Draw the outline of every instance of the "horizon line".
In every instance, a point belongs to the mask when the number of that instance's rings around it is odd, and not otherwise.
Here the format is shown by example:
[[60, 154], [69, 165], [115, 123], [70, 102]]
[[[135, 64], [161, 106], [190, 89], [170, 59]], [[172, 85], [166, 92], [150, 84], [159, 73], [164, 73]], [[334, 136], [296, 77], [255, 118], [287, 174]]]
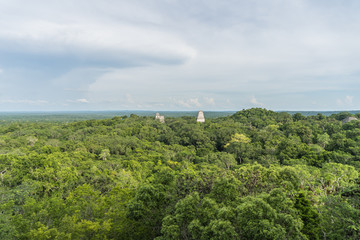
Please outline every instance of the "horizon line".
[[[131, 109], [133, 110], [0, 110], [0, 113], [62, 113], [81, 112], [197, 112], [201, 110], [137, 110]], [[262, 108], [260, 109], [265, 109], [270, 111], [279, 112], [349, 112], [360, 111], [360, 109], [346, 110], [275, 110], [266, 108]], [[236, 112], [251, 109], [253, 108], [244, 108], [240, 110], [203, 110], [201, 111], [208, 112]]]

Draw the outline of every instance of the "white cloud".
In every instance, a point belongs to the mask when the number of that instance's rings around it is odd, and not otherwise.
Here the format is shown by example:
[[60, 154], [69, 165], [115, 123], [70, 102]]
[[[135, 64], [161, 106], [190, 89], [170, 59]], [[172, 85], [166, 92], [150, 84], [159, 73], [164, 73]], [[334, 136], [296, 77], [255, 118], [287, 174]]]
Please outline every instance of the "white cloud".
[[135, 104], [135, 100], [133, 98], [131, 94], [126, 94], [126, 99], [127, 103], [134, 104]]
[[[61, 4], [41, 2], [43, 12], [36, 9], [36, 3], [21, 15], [21, 10], [17, 15], [7, 13], [13, 11], [19, 11], [18, 5], [26, 4], [19, 1], [15, 4], [7, 4], [0, 12], [2, 16], [0, 23], [0, 40], [6, 43], [0, 48], [20, 52], [26, 52], [32, 54], [41, 54], [79, 57], [83, 59], [88, 58], [98, 61], [128, 61], [144, 63], [150, 62], [167, 61], [184, 62], [196, 56], [196, 50], [192, 47], [179, 35], [174, 33], [163, 27], [158, 13], [147, 10], [138, 4], [122, 3], [104, 4], [97, 2], [88, 3], [80, 0], [75, 4], [65, 1]], [[133, 10], [138, 17], [130, 17], [129, 11]], [[140, 11], [149, 17], [140, 17]], [[100, 12], [98, 8], [102, 8]]]
[[174, 98], [170, 98], [171, 100], [170, 102], [174, 103], [176, 105], [190, 109], [197, 109], [201, 107], [210, 107], [215, 105], [215, 101], [214, 98], [206, 97], [202, 97], [200, 101], [198, 97], [194, 97], [196, 98], [180, 99]]
[[6, 103], [15, 104], [19, 104], [36, 105], [46, 104], [49, 102], [45, 100], [30, 100], [26, 99], [16, 100], [6, 99], [4, 100], [0, 100], [0, 103]]
[[346, 96], [345, 99], [345, 103], [349, 105], [352, 105], [353, 103], [353, 101], [354, 97], [352, 96]]
[[192, 105], [196, 107], [201, 107], [202, 105], [201, 103], [200, 105], [198, 98], [191, 98], [193, 99], [189, 99], [188, 102]]
[[77, 99], [76, 101], [80, 103], [86, 103], [90, 102], [86, 99], [82, 98], [83, 99]]
[[67, 100], [67, 102], [72, 103], [89, 103], [89, 101], [87, 99], [83, 98], [79, 99], [73, 100]]
[[205, 103], [205, 104], [210, 105], [215, 105], [215, 101], [214, 98], [209, 97], [205, 97], [203, 98]]
[[348, 107], [353, 106], [353, 104], [354, 96], [345, 96], [345, 97], [341, 99], [339, 97], [336, 101], [337, 105], [339, 106], [343, 106], [347, 107], [348, 105]]
[[255, 97], [256, 96], [252, 96], [250, 100], [250, 103], [256, 106], [264, 106], [264, 104], [258, 101]]
[[[186, 109], [227, 107], [235, 109], [251, 106], [263, 106], [265, 101], [267, 107], [289, 108], [307, 101], [302, 101], [307, 95], [295, 94], [315, 92], [318, 102], [329, 104], [335, 100], [323, 96], [334, 90], [339, 90], [338, 105], [359, 105], [352, 90], [360, 89], [357, 74], [360, 68], [356, 63], [360, 61], [360, 32], [357, 27], [360, 23], [360, 16], [356, 10], [359, 6], [358, 2], [350, 0], [351, 4], [340, 5], [333, 1], [328, 2], [304, 0], [250, 1], [193, 1], [190, 8], [188, 1], [173, 0], [169, 1], [116, 0], [98, 1], [73, 0], [53, 1], [33, 0], [31, 5], [24, 0], [0, 1], [0, 51], [6, 49], [9, 54], [26, 54], [27, 62], [35, 62], [44, 55], [48, 61], [43, 66], [54, 66], [54, 76], [42, 78], [49, 84], [39, 84], [38, 75], [19, 74], [24, 68], [34, 69], [25, 64], [21, 66], [18, 61], [13, 61], [18, 75], [12, 74], [7, 66], [1, 61], [8, 62], [6, 56], [1, 57], [0, 64], [6, 71], [2, 76], [18, 76], [17, 82], [35, 82], [32, 90], [21, 92], [12, 79], [1, 83], [1, 89], [10, 97], [24, 98], [28, 92], [34, 92], [34, 98], [43, 98], [42, 93], [48, 93], [50, 103], [60, 99], [76, 99], [70, 101], [81, 103], [77, 96], [86, 96], [89, 108], [95, 106], [102, 110], [108, 107], [130, 109], [137, 107], [150, 109], [163, 104], [168, 108]], [[63, 63], [78, 61], [85, 64], [62, 73], [58, 68]], [[282, 101], [281, 94], [294, 94], [293, 101]], [[71, 93], [62, 89], [74, 89]], [[74, 104], [68, 104], [72, 106], [85, 106]]]
[[202, 105], [199, 101], [199, 99], [197, 98], [181, 99], [171, 98], [170, 101], [176, 105], [190, 109], [193, 109], [201, 107]]

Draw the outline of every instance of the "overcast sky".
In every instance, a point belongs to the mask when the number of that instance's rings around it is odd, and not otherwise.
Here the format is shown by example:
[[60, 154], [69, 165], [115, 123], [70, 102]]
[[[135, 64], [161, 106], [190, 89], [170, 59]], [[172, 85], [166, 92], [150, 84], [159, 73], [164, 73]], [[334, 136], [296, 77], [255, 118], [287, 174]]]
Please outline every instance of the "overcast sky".
[[356, 0], [162, 0], [61, 0], [0, 0], [0, 111], [47, 110], [237, 110], [253, 107], [262, 107], [274, 110], [351, 110], [360, 109], [360, 1]]

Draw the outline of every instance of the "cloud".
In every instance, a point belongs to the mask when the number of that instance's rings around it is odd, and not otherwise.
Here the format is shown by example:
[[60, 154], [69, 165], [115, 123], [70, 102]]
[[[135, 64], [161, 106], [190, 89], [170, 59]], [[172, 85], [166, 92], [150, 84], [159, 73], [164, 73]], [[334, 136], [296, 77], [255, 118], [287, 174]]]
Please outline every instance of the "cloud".
[[131, 94], [126, 94], [126, 99], [127, 103], [134, 104], [135, 102], [135, 101], [132, 96]]
[[336, 102], [338, 106], [353, 106], [353, 104], [354, 96], [345, 96], [345, 98], [341, 99], [337, 99]]
[[[3, 19], [0, 23], [0, 49], [36, 55], [42, 55], [58, 57], [69, 57], [76, 58], [84, 62], [93, 62], [97, 63], [104, 62], [108, 64], [127, 61], [138, 64], [157, 63], [171, 64], [184, 62], [196, 56], [196, 50], [192, 47], [179, 35], [169, 31], [160, 24], [153, 24], [160, 21], [157, 12], [151, 12], [136, 4], [126, 3], [118, 4], [112, 1], [113, 6], [96, 2], [89, 4], [84, 1], [78, 1], [75, 5], [65, 0], [63, 4], [53, 4], [42, 2], [40, 8], [47, 11], [38, 11], [36, 3], [21, 15], [21, 12], [15, 17], [7, 12], [19, 11], [18, 6], [23, 1], [15, 1], [17, 4], [7, 4], [0, 12]], [[142, 18], [130, 19], [129, 9], [138, 12], [142, 12], [149, 17]], [[99, 6], [104, 11], [99, 11]]]
[[[192, 2], [176, 0], [167, 1], [117, 0], [98, 1], [90, 0], [48, 2], [40, 0], [33, 0], [31, 6], [24, 0], [0, 1], [0, 67], [7, 70], [1, 74], [0, 88], [5, 99], [45, 99], [55, 109], [68, 99], [75, 103], [84, 98], [89, 104], [68, 104], [69, 108], [78, 106], [96, 109], [141, 108], [151, 109], [160, 106], [172, 110], [207, 108], [216, 109], [231, 108], [235, 110], [243, 107], [262, 106], [279, 109], [304, 108], [311, 110], [324, 107], [333, 107], [334, 99], [339, 99], [337, 107], [358, 106], [360, 102], [355, 98], [347, 99], [343, 96], [356, 96], [354, 91], [360, 89], [358, 80], [360, 68], [356, 63], [360, 61], [360, 51], [358, 47], [360, 32], [357, 27], [360, 23], [358, 12], [360, 2], [352, 0], [342, 5], [336, 1], [285, 0], [271, 1], [254, 0], [224, 1], [201, 1]], [[340, 92], [335, 96], [330, 96], [335, 90]], [[310, 102], [309, 95], [313, 96]]]
[[73, 100], [67, 100], [67, 102], [72, 103], [89, 103], [89, 101], [87, 99], [83, 98], [79, 99]]
[[201, 103], [200, 105], [198, 98], [192, 98], [194, 99], [189, 99], [188, 102], [192, 105], [193, 105], [197, 107], [201, 107], [202, 105]]
[[214, 98], [206, 97], [204, 97], [204, 100], [205, 104], [210, 105], [215, 105], [215, 101]]
[[29, 99], [17, 100], [6, 99], [4, 100], [0, 100], [0, 103], [4, 103], [17, 104], [36, 105], [39, 105], [46, 104], [49, 102], [45, 100], [27, 100]]
[[346, 96], [345, 99], [345, 103], [349, 105], [352, 105], [353, 103], [353, 101], [354, 97], [352, 96]]
[[86, 99], [77, 99], [76, 101], [80, 103], [87, 103], [90, 102]]
[[250, 100], [250, 103], [256, 106], [264, 106], [264, 104], [258, 101], [255, 97], [256, 96], [252, 96]]
[[202, 104], [200, 103], [198, 98], [181, 99], [171, 98], [171, 102], [172, 102], [176, 105], [190, 109], [191, 108], [198, 108], [202, 106]]
[[200, 101], [198, 97], [196, 97], [194, 98], [182, 99], [170, 98], [172, 103], [173, 103], [178, 106], [183, 107], [190, 109], [197, 109], [201, 107], [206, 107], [213, 106], [215, 105], [215, 101], [213, 98], [207, 97], [202, 97]]

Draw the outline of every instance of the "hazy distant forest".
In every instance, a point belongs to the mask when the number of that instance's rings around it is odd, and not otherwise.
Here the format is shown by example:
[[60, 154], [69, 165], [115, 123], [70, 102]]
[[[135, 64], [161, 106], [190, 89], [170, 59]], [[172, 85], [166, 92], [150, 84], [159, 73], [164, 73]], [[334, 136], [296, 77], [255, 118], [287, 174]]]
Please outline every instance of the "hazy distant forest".
[[172, 239], [201, 240], [260, 239], [360, 239], [360, 183], [359, 179], [360, 161], [360, 121], [340, 122], [351, 113], [339, 113], [327, 117], [321, 114], [306, 117], [300, 114], [279, 113], [259, 108], [240, 111], [230, 116], [208, 119], [203, 123], [197, 123], [194, 117], [166, 118], [163, 124], [151, 117], [121, 116], [103, 120], [88, 120], [69, 123], [53, 122], [0, 122], [0, 209], [0, 239], [122, 239], [127, 240], [148, 239], [165, 240]]

